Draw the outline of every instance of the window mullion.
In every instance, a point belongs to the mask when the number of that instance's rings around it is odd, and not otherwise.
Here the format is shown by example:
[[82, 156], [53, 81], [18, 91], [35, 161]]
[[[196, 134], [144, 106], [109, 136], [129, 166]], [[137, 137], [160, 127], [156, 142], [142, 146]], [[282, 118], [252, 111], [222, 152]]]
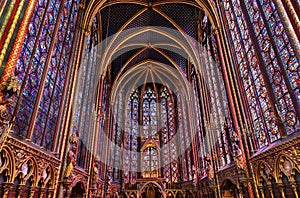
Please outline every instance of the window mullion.
[[[47, 13], [48, 8], [50, 3], [50, 0], [48, 0], [45, 7], [43, 15], [41, 21], [41, 26], [40, 26], [37, 34], [36, 37], [33, 48], [32, 49], [30, 57], [27, 68], [26, 69], [25, 76], [24, 76], [20, 90], [20, 93], [24, 93], [28, 79], [30, 75], [30, 72], [32, 67], [35, 54], [38, 48], [38, 44], [40, 43], [40, 37], [43, 29], [45, 25], [45, 21]], [[20, 108], [20, 104], [23, 97], [23, 94], [20, 94], [17, 100], [15, 108], [13, 113], [13, 117], [16, 117], [19, 109]], [[28, 130], [27, 129], [27, 133], [25, 136], [28, 138], [32, 135], [28, 134]], [[21, 130], [21, 133], [26, 133], [26, 132], [22, 132]], [[38, 5], [38, 2], [37, 3]], [[27, 49], [27, 46], [26, 47]]]
[[30, 125], [28, 130], [27, 137], [30, 140], [34, 129], [34, 127], [38, 112], [41, 99], [45, 84], [46, 76], [47, 78], [47, 73], [49, 69], [51, 58], [52, 58], [53, 50], [56, 38], [55, 40], [55, 38], [57, 34], [63, 11], [65, 0], [62, 1], [61, 1], [58, 13], [57, 18], [55, 25], [54, 30], [51, 36], [51, 42], [50, 46], [48, 50], [47, 56], [43, 70], [43, 72], [40, 84], [37, 95], [36, 101], [34, 107], [34, 108], [30, 121]]
[[[245, 19], [249, 32], [250, 37], [253, 43], [254, 48], [256, 49], [255, 52], [256, 55], [259, 61], [259, 67], [261, 71], [262, 76], [266, 85], [267, 92], [269, 96], [271, 103], [273, 113], [274, 112], [276, 112], [276, 106], [277, 102], [276, 101], [276, 97], [273, 91], [271, 82], [268, 75], [267, 67], [262, 56], [261, 52], [262, 51], [257, 49], [261, 49], [257, 39], [255, 36], [254, 30], [252, 24], [250, 20], [250, 17], [245, 4], [244, 1], [240, 3], [241, 7], [241, 8], [245, 17]], [[277, 123], [281, 136], [285, 136], [286, 135], [286, 131], [284, 126], [283, 123], [279, 123], [281, 122]], [[241, 1], [243, 0], [239, 0]]]
[[[57, 86], [57, 81], [59, 74], [59, 70], [60, 70], [59, 66], [61, 65], [61, 62], [63, 58], [63, 53], [65, 49], [62, 47], [60, 54], [59, 60], [57, 65], [58, 67], [57, 71], [55, 75], [55, 78], [52, 91], [50, 98], [49, 107], [47, 113], [45, 124], [43, 132], [43, 138], [42, 136], [41, 146], [43, 146], [43, 143], [45, 139], [47, 126], [51, 109], [51, 106], [53, 102], [53, 98], [55, 91], [55, 90]], [[71, 20], [71, 11], [68, 15], [68, 21], [66, 30], [68, 30], [70, 28]], [[65, 35], [62, 45], [63, 47], [66, 43], [66, 41], [67, 35]], [[74, 0], [72, 3], [72, 6], [70, 10], [72, 10], [74, 6], [75, 2]], [[54, 142], [55, 142], [54, 138], [53, 141]]]
[[[246, 46], [242, 36], [241, 31], [237, 31], [239, 32], [237, 33], [243, 45], [242, 46], [242, 50], [243, 48], [244, 55], [242, 59], [246, 64], [250, 74], [251, 71], [251, 67], [250, 63], [247, 59], [247, 55], [251, 50], [251, 48], [247, 49], [244, 47]], [[259, 94], [256, 88], [254, 88], [255, 98], [255, 99], [258, 103], [258, 105], [257, 105], [259, 108], [261, 110], [263, 119], [262, 120], [264, 124], [265, 127], [266, 125], [266, 130], [269, 131], [269, 130], [267, 127], [266, 119], [267, 119], [264, 114], [264, 111], [261, 105], [261, 102], [257, 99], [259, 98]], [[239, 27], [239, 24], [238, 24], [236, 12], [233, 12], [235, 25], [237, 27]], [[270, 136], [268, 132], [265, 133], [265, 134], [267, 138], [268, 144], [270, 144]], [[255, 80], [253, 77], [253, 75], [249, 75], [252, 83], [255, 85]], [[232, 12], [234, 10], [234, 6], [232, 2], [230, 1], [229, 1], [231, 8]], [[247, 91], [251, 85], [250, 86], [246, 88], [243, 85], [244, 90]], [[238, 54], [239, 52], [234, 49], [235, 53]], [[252, 33], [249, 29], [249, 34], [252, 35]], [[241, 78], [244, 78], [243, 74], [241, 74]], [[245, 25], [247, 29], [247, 22]], [[256, 53], [256, 51], [254, 48], [254, 53]], [[264, 73], [264, 71], [262, 71], [262, 76]], [[253, 42], [252, 38], [251, 41]], [[256, 116], [259, 117], [259, 115]], [[274, 95], [273, 91], [272, 92]], [[267, 78], [268, 80], [268, 77]]]
[[[288, 90], [288, 94], [289, 93], [293, 104], [295, 109], [298, 120], [300, 120], [300, 109], [295, 95], [293, 91], [293, 89], [288, 76], [280, 55], [279, 50], [273, 37], [272, 32], [268, 24], [268, 21], [266, 17], [261, 4], [259, 0], [257, 0], [258, 7], [261, 13], [262, 18], [265, 24], [266, 24], [265, 26], [270, 39], [270, 41], [273, 47], [275, 55], [279, 65], [281, 72], [282, 75]], [[274, 14], [273, 12], [272, 14]]]

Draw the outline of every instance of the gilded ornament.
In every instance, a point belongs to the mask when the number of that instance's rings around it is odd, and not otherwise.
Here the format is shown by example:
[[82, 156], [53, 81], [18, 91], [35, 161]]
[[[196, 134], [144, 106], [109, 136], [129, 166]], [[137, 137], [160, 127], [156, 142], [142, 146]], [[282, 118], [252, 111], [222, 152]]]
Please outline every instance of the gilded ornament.
[[239, 138], [237, 133], [234, 131], [233, 130], [231, 140], [233, 156], [236, 164], [237, 168], [241, 170], [244, 170], [243, 162], [242, 151], [240, 148], [239, 144], [240, 140], [240, 138]]
[[98, 156], [96, 157], [95, 157], [93, 165], [92, 180], [92, 186], [93, 188], [97, 188], [98, 177], [99, 173], [99, 169], [100, 157]]
[[67, 161], [67, 166], [64, 173], [64, 179], [70, 179], [72, 177], [74, 166], [75, 168], [77, 152], [78, 142], [78, 138], [76, 134], [72, 134], [69, 139], [70, 147], [69, 152], [68, 150]]
[[13, 101], [10, 99], [6, 99], [0, 106], [0, 151], [4, 143], [9, 132], [10, 112], [9, 114], [8, 107], [12, 105]]
[[206, 173], [209, 180], [211, 184], [214, 184], [215, 183], [214, 178], [214, 171], [213, 169], [211, 156], [208, 154], [207, 155], [205, 158], [206, 164]]
[[2, 89], [3, 92], [8, 94], [9, 96], [10, 97], [14, 95], [17, 95], [20, 90], [20, 85], [18, 81], [18, 78], [16, 76], [12, 76], [12, 77], [8, 79], [8, 80], [4, 82]]

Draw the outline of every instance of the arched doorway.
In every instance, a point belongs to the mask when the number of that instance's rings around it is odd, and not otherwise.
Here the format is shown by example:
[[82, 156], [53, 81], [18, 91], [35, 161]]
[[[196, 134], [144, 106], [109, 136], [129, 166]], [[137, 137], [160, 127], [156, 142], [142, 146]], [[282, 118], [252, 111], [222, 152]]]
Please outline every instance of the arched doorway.
[[160, 188], [155, 185], [151, 184], [147, 184], [149, 185], [145, 186], [142, 192], [142, 198], [163, 198], [163, 196], [160, 190]]
[[85, 196], [84, 185], [80, 182], [78, 182], [72, 189], [71, 194], [71, 198], [83, 198]]
[[234, 184], [229, 180], [225, 180], [223, 183], [222, 188], [221, 186], [222, 197], [225, 198], [238, 198], [238, 190], [235, 184]]

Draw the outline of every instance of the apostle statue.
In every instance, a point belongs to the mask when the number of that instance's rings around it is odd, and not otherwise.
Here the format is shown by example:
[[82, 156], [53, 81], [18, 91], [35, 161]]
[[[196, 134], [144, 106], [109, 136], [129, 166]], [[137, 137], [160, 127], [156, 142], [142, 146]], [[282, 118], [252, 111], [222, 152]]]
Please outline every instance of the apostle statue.
[[64, 179], [69, 179], [72, 175], [74, 167], [75, 167], [77, 154], [78, 142], [78, 136], [76, 134], [72, 134], [69, 139], [70, 147], [67, 156], [67, 166], [64, 173]]
[[99, 171], [99, 164], [100, 160], [99, 156], [96, 156], [94, 159], [93, 165], [92, 176], [92, 186], [93, 188], [97, 188], [98, 177]]
[[0, 106], [0, 151], [1, 149], [3, 144], [9, 132], [9, 127], [10, 117], [11, 115], [8, 110], [8, 107], [12, 105], [13, 104], [13, 100], [11, 99], [6, 99]]

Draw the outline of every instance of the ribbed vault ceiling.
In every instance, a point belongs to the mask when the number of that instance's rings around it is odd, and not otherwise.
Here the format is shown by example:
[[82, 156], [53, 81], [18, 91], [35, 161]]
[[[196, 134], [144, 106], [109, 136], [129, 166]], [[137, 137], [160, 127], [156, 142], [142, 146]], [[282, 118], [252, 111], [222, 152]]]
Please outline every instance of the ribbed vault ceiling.
[[[188, 38], [182, 39], [182, 42], [188, 43], [187, 39], [193, 40], [195, 46], [199, 39], [199, 35], [201, 35], [204, 30], [201, 29], [201, 25], [206, 19], [205, 13], [199, 5], [193, 1], [168, 1], [164, 0], [158, 1], [150, 0], [144, 1], [105, 1], [96, 15], [100, 22], [101, 31], [100, 40], [104, 41], [106, 39], [114, 36], [121, 32], [132, 28], [147, 27], [149, 26], [169, 28], [177, 31], [182, 34], [186, 34]], [[144, 61], [152, 62], [157, 62], [177, 68], [180, 68], [181, 72], [186, 75], [187, 67], [187, 55], [183, 56], [184, 52], [180, 55], [174, 52], [173, 47], [177, 48], [176, 43], [171, 39], [166, 36], [157, 37], [153, 34], [144, 33], [133, 37], [121, 45], [135, 46], [133, 47], [124, 47], [123, 51], [115, 56], [109, 67], [111, 70], [110, 74], [112, 80], [115, 80], [117, 76], [120, 76], [133, 67]], [[168, 45], [168, 48], [159, 46], [164, 44]], [[120, 41], [117, 35], [115, 42]], [[156, 43], [152, 43], [154, 39]], [[157, 38], [150, 38], [154, 36]]]

